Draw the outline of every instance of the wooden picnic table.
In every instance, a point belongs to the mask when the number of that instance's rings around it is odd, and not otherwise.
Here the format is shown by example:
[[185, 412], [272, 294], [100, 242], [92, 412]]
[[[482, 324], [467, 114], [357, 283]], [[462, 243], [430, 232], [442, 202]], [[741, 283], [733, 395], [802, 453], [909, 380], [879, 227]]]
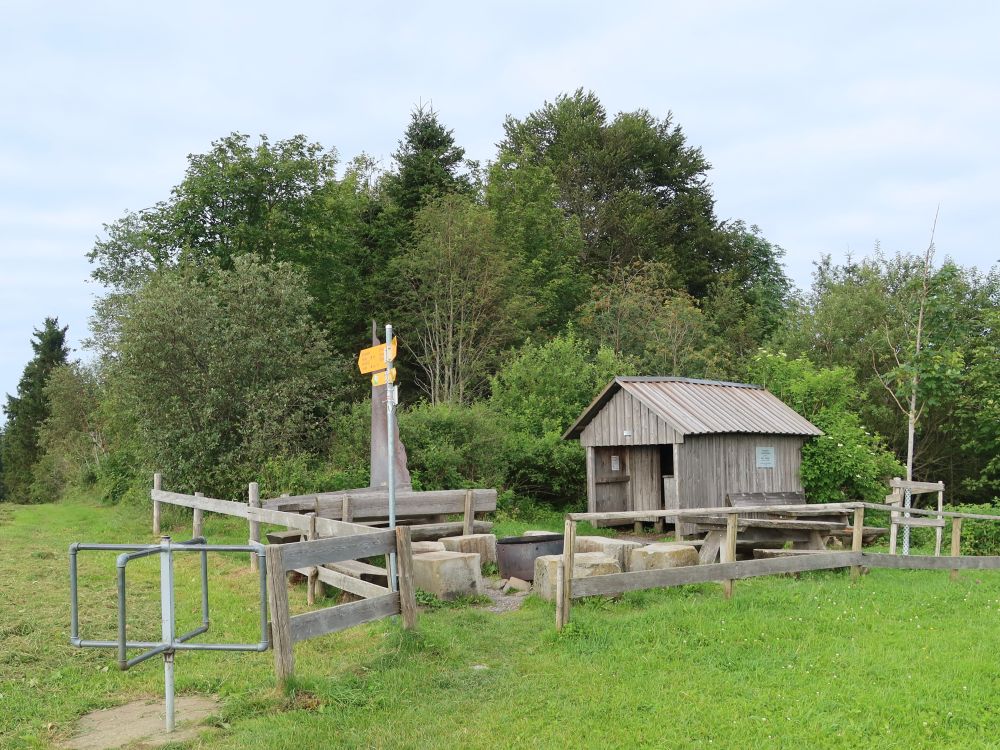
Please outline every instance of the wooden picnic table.
[[[782, 547], [790, 541], [794, 549], [807, 550], [825, 550], [825, 538], [837, 534], [846, 534], [850, 531], [848, 511], [831, 511], [827, 509], [786, 512], [780, 514], [756, 513], [751, 516], [739, 516], [737, 523], [738, 541], [744, 545]], [[706, 532], [699, 556], [702, 564], [714, 563], [725, 541], [727, 520], [723, 514], [698, 517], [694, 524], [696, 532]], [[726, 504], [732, 507], [747, 507], [788, 504], [790, 500], [804, 500], [804, 496], [797, 496], [793, 493], [732, 493], [726, 496]]]

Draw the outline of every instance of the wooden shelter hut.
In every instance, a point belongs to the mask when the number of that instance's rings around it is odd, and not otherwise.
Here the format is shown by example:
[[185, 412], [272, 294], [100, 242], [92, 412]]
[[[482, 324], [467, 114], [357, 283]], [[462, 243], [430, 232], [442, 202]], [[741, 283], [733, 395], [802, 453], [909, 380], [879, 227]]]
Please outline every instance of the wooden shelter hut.
[[728, 493], [763, 492], [801, 492], [801, 448], [806, 440], [823, 432], [759, 385], [669, 377], [617, 377], [605, 388], [563, 436], [567, 439], [579, 439], [586, 451], [588, 512], [603, 512], [722, 506]]

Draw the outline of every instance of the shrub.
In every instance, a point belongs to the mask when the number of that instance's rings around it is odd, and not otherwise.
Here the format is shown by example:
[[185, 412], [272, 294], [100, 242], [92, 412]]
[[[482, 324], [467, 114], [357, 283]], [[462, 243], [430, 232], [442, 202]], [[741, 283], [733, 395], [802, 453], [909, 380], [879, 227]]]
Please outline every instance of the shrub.
[[586, 484], [585, 453], [577, 441], [564, 441], [562, 435], [583, 410], [613, 377], [633, 372], [631, 364], [604, 347], [594, 353], [578, 335], [571, 330], [544, 344], [526, 343], [510, 360], [493, 379], [490, 407], [497, 415], [504, 430], [501, 448], [505, 487], [520, 495], [527, 495], [556, 507], [582, 507]]
[[369, 482], [369, 472], [367, 467], [350, 469], [340, 469], [329, 463], [305, 454], [297, 454], [288, 456], [280, 456], [268, 460], [261, 469], [258, 480], [262, 498], [275, 497], [283, 493], [296, 494], [304, 494], [312, 492], [333, 491], [366, 487]]
[[866, 431], [859, 417], [849, 406], [851, 395], [856, 389], [853, 376], [846, 368], [821, 368], [804, 358], [788, 359], [783, 352], [775, 353], [760, 349], [752, 362], [750, 374], [753, 380], [763, 385], [792, 408], [823, 430], [824, 435], [807, 441], [802, 450], [801, 479], [808, 498], [814, 502], [838, 502], [848, 500], [882, 502], [886, 493], [886, 482], [889, 477], [901, 475], [904, 469], [892, 452], [888, 450], [882, 437]]
[[426, 490], [472, 487], [498, 487], [503, 481], [502, 458], [497, 448], [504, 440], [496, 415], [483, 405], [462, 406], [451, 404], [433, 405], [423, 402], [399, 412], [400, 433], [408, 455], [408, 464], [415, 488]]

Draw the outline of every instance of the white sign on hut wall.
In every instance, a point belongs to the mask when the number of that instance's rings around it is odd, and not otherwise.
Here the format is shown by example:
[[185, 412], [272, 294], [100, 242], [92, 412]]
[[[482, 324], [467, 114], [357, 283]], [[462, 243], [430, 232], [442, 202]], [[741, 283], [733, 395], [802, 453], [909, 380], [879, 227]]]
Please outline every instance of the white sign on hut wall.
[[617, 455], [611, 455], [611, 470], [616, 472], [621, 470], [620, 457]]
[[756, 446], [756, 468], [765, 468], [769, 469], [775, 467], [775, 448], [772, 446]]

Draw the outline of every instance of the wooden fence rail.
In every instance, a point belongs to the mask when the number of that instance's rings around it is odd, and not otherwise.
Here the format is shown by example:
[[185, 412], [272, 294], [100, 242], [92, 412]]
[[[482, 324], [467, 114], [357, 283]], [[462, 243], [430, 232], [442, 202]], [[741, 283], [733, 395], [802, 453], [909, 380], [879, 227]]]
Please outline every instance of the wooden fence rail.
[[[308, 533], [314, 528], [316, 535], [326, 537], [343, 537], [382, 531], [367, 524], [322, 517], [313, 517], [299, 513], [259, 507], [259, 492], [252, 482], [250, 490], [250, 504], [239, 502], [161, 490], [157, 474], [150, 496], [153, 504], [153, 524], [154, 534], [159, 534], [161, 504], [168, 504], [247, 519], [249, 523], [249, 536], [255, 541], [260, 541], [260, 523], [275, 525]], [[412, 539], [418, 541], [465, 533], [489, 533], [492, 529], [492, 523], [473, 519], [478, 506], [463, 503], [463, 507], [467, 508], [464, 521], [420, 524], [410, 526]]]
[[[951, 557], [868, 553], [862, 551], [865, 509], [899, 512], [899, 506], [861, 502], [845, 503], [769, 506], [723, 507], [594, 513], [572, 513], [566, 515], [563, 560], [557, 571], [556, 590], [556, 626], [560, 629], [569, 622], [572, 599], [590, 596], [611, 596], [630, 591], [709, 582], [722, 582], [725, 598], [732, 596], [734, 580], [759, 576], [851, 567], [853, 579], [857, 577], [863, 568], [881, 568], [923, 570], [949, 570], [952, 580], [957, 579], [959, 570], [967, 569], [982, 570], [1000, 569], [1000, 556], [960, 556], [961, 531], [963, 518], [1000, 522], [1000, 516], [994, 515], [911, 508], [906, 511], [917, 516], [935, 516], [943, 525], [945, 517], [952, 521]], [[654, 521], [668, 516], [672, 518], [726, 517], [726, 537], [721, 563], [618, 573], [577, 579], [573, 577], [576, 526], [579, 521], [622, 520]], [[755, 513], [802, 515], [821, 515], [848, 510], [853, 510], [852, 523], [841, 527], [851, 533], [851, 551], [823, 552], [736, 562], [735, 555], [738, 528], [743, 522], [739, 516]]]

